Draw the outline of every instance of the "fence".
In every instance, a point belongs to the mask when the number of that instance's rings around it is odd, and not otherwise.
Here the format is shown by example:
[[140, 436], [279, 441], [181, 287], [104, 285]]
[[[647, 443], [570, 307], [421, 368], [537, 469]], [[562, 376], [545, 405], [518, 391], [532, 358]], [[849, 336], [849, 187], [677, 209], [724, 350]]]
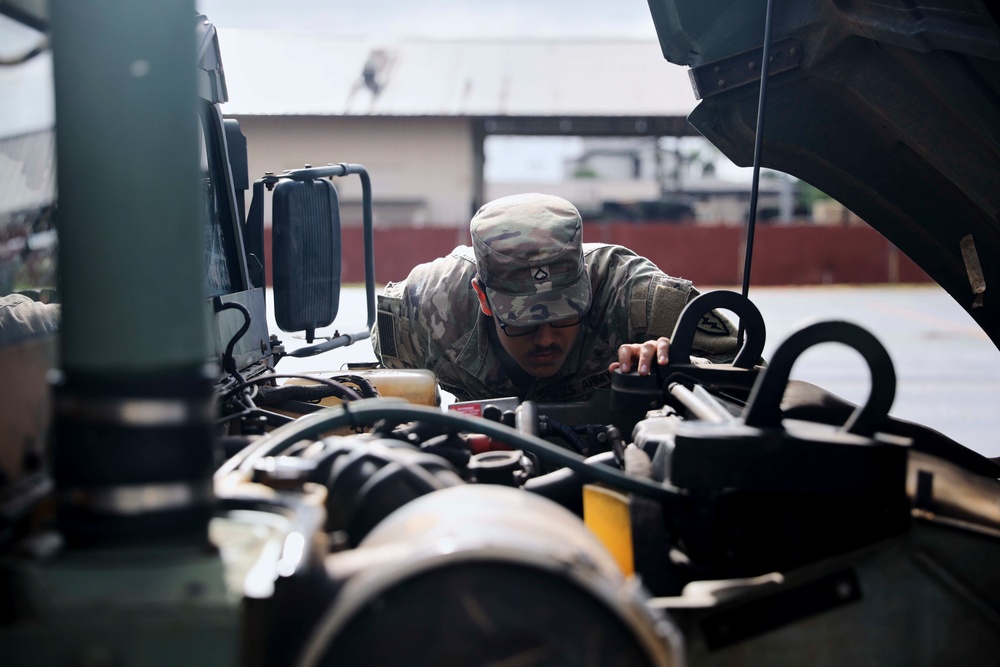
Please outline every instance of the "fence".
[[[753, 285], [800, 285], [910, 283], [930, 282], [930, 278], [914, 263], [876, 231], [867, 226], [761, 225], [756, 229], [751, 279]], [[691, 280], [700, 285], [736, 285], [742, 283], [745, 231], [741, 227], [647, 223], [619, 223], [587, 222], [584, 229], [584, 241], [621, 244], [652, 260], [666, 273]], [[445, 255], [457, 245], [470, 243], [467, 228], [418, 227], [375, 231], [376, 279], [379, 283], [403, 279], [414, 265]], [[363, 241], [360, 227], [344, 227], [342, 280], [346, 283], [364, 282]], [[269, 285], [271, 261], [267, 261], [268, 279]]]

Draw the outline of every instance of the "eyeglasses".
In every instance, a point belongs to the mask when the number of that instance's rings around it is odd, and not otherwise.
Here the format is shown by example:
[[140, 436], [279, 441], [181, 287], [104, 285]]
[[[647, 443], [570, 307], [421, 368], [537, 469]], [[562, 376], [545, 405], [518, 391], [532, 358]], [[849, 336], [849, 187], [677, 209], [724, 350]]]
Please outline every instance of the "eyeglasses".
[[[497, 318], [498, 325], [505, 335], [509, 337], [517, 337], [526, 336], [535, 333], [541, 325], [524, 326], [506, 325]], [[554, 328], [568, 328], [576, 326], [582, 323], [584, 316], [580, 315], [575, 317], [545, 323]]]

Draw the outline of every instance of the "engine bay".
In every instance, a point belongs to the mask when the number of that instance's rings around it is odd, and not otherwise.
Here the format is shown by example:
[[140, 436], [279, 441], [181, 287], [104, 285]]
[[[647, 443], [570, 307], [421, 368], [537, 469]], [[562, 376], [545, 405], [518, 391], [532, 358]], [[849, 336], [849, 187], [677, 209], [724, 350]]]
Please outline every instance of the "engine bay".
[[[293, 568], [288, 541], [273, 564], [280, 586], [308, 585], [309, 571], [319, 567], [330, 606], [304, 651], [304, 664], [382, 664], [411, 660], [417, 645], [434, 647], [425, 664], [468, 664], [524, 655], [530, 664], [580, 664], [573, 645], [555, 646], [525, 628], [534, 603], [517, 605], [513, 591], [526, 587], [522, 596], [562, 605], [564, 598], [535, 577], [556, 578], [582, 588], [589, 603], [582, 616], [609, 615], [600, 625], [629, 664], [678, 664], [682, 644], [691, 663], [710, 664], [771, 650], [778, 636], [800, 648], [834, 631], [864, 633], [874, 617], [902, 612], [881, 607], [903, 569], [921, 595], [943, 595], [941, 573], [965, 558], [946, 544], [956, 530], [994, 550], [1000, 524], [996, 463], [932, 430], [888, 417], [896, 385], [892, 363], [879, 341], [859, 326], [835, 320], [806, 325], [783, 342], [766, 365], [757, 363], [765, 332], [755, 307], [736, 293], [715, 291], [691, 301], [675, 332], [670, 363], [649, 376], [615, 374], [611, 388], [583, 404], [541, 404], [509, 398], [455, 403], [446, 411], [390, 397], [391, 383], [372, 397], [369, 382], [356, 376], [328, 377], [354, 391], [313, 384], [313, 390], [335, 396], [339, 405], [305, 415], [260, 437], [231, 457], [214, 476], [223, 507], [281, 506], [294, 516], [304, 512], [303, 504], [321, 506], [323, 544], [315, 553], [301, 547]], [[810, 347], [826, 343], [842, 344], [860, 353], [871, 371], [871, 393], [865, 405], [853, 405], [811, 384], [787, 377], [796, 359]], [[745, 344], [733, 364], [700, 364], [685, 357], [685, 328], [710, 308], [736, 311], [747, 325]], [[435, 644], [442, 623], [508, 639], [499, 648], [485, 642]], [[405, 621], [410, 629], [373, 653], [369, 633]], [[982, 650], [983, 627], [967, 626], [970, 651]], [[462, 591], [473, 591], [483, 608], [461, 610]], [[441, 605], [420, 606], [426, 595], [441, 595]], [[602, 414], [606, 424], [581, 421]]]

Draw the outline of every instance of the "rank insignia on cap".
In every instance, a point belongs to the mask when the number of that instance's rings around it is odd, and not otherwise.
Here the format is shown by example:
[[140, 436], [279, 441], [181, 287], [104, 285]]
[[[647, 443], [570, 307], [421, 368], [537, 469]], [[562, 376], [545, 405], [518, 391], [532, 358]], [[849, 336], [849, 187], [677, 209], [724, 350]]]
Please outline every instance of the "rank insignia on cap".
[[472, 218], [469, 229], [478, 274], [494, 315], [501, 323], [530, 322], [537, 324], [577, 317], [589, 309], [592, 297], [590, 279], [585, 259], [582, 238], [582, 220], [578, 210], [570, 201], [560, 197], [538, 193], [525, 193], [500, 198], [483, 205]]

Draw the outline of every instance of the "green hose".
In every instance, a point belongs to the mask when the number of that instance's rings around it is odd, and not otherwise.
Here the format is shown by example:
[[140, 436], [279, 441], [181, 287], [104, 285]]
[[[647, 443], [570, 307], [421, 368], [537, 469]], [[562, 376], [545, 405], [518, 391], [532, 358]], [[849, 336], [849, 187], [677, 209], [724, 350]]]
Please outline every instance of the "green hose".
[[629, 476], [608, 466], [588, 464], [583, 457], [537, 437], [524, 434], [498, 423], [424, 406], [413, 405], [402, 399], [372, 398], [347, 403], [301, 417], [289, 424], [277, 428], [229, 461], [215, 474], [218, 479], [238, 469], [249, 470], [258, 459], [281, 452], [297, 442], [307, 439], [315, 439], [326, 431], [341, 427], [364, 427], [380, 420], [394, 420], [400, 423], [415, 421], [444, 427], [454, 432], [481, 433], [565, 467], [572, 469], [611, 486], [662, 502], [681, 496], [678, 492], [648, 480]]

